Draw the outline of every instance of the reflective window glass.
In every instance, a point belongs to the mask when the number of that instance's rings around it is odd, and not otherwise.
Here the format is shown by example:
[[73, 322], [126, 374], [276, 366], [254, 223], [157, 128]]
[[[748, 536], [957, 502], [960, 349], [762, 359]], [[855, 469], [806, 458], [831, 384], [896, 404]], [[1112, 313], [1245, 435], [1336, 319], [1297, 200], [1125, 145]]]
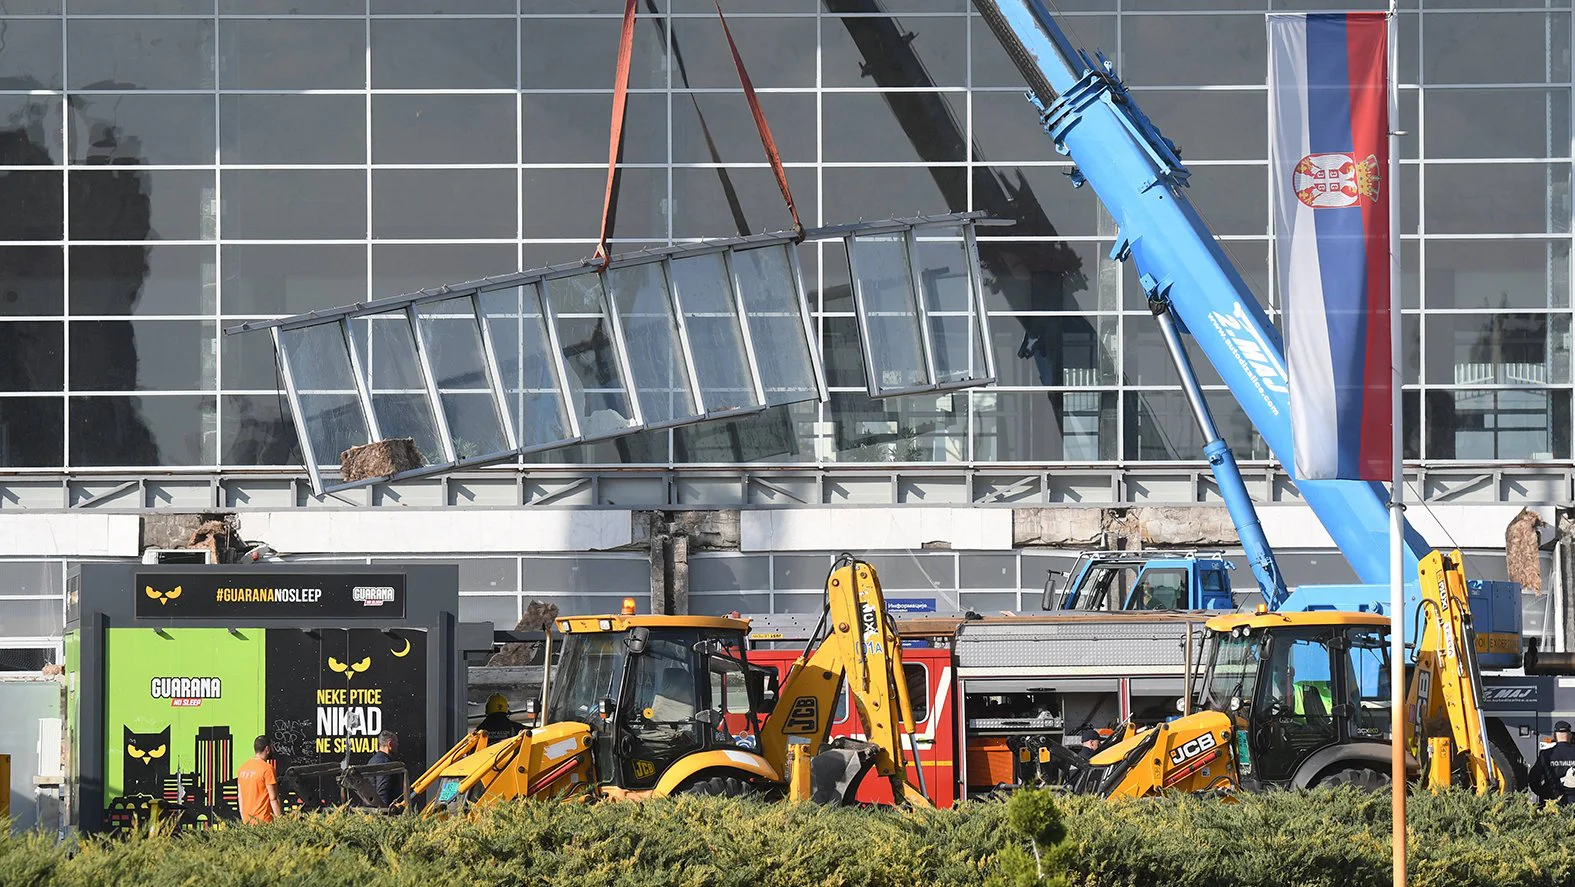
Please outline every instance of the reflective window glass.
[[372, 86], [378, 89], [514, 89], [516, 85], [516, 47], [514, 27], [500, 27], [499, 21], [487, 19], [374, 19], [371, 26], [372, 60]]
[[72, 163], [135, 165], [213, 164], [214, 160], [214, 101], [211, 95], [95, 94], [70, 97]]
[[731, 257], [732, 274], [755, 348], [756, 359], [767, 403], [774, 405], [812, 399], [818, 396], [816, 373], [803, 321], [802, 304], [790, 255], [791, 245], [735, 251]]
[[[520, 134], [523, 161], [527, 163], [580, 163], [591, 157], [605, 161], [612, 96], [611, 91], [598, 94], [568, 93], [520, 94], [522, 129]], [[667, 99], [665, 95], [635, 93], [627, 97], [621, 158], [622, 163], [664, 163], [667, 159]], [[720, 162], [739, 158], [737, 154], [713, 158], [709, 154], [691, 161]], [[690, 98], [674, 98], [675, 117], [682, 117], [680, 109], [690, 104]], [[753, 121], [746, 109], [744, 123], [755, 133]], [[509, 162], [513, 159], [513, 135], [511, 130]], [[754, 151], [759, 152], [759, 142], [756, 134]], [[596, 171], [604, 177], [605, 169]]]
[[[1462, 233], [1511, 234], [1568, 233], [1570, 224], [1570, 168], [1568, 164], [1503, 164], [1503, 163], [1433, 165], [1428, 167], [1426, 179], [1426, 226], [1429, 233], [1446, 234]], [[1469, 205], [1471, 212], [1459, 211]]]
[[689, 367], [680, 339], [663, 262], [647, 262], [613, 269], [606, 273], [606, 284], [627, 340], [630, 377], [640, 401], [645, 424], [655, 426], [692, 418], [700, 412], [694, 400], [690, 384]]
[[[832, 392], [828, 410], [834, 426], [835, 461], [853, 463], [926, 462], [958, 462], [967, 459], [967, 392], [885, 400], [872, 398], [863, 393], [844, 393]], [[889, 571], [882, 565], [883, 579]], [[888, 578], [887, 587], [895, 587]]]
[[193, 390], [211, 389], [215, 386], [216, 360], [215, 324], [211, 321], [163, 320], [137, 319], [113, 321], [73, 321], [70, 325], [71, 349], [70, 384], [74, 391]]
[[1426, 379], [1429, 384], [1478, 385], [1528, 385], [1567, 384], [1570, 380], [1570, 318], [1566, 315], [1493, 313], [1489, 314], [1444, 314], [1428, 316], [1426, 333], [1427, 363]]
[[63, 366], [64, 347], [63, 324], [58, 321], [0, 321], [0, 391], [17, 392], [57, 391], [63, 388], [64, 375]]
[[[1115, 226], [1090, 188], [1073, 189], [1066, 178], [1067, 166], [1039, 167], [1012, 167], [975, 168], [972, 172], [975, 208], [990, 213], [992, 218], [1012, 220], [1014, 225], [989, 229], [992, 236], [1077, 237], [1115, 236]], [[955, 170], [934, 170], [938, 181]]]
[[0, 52], [0, 89], [15, 90], [48, 89], [58, 90], [62, 87], [61, 34], [61, 22], [57, 20], [13, 19], [0, 19], [0, 33], [4, 38], [4, 48]]
[[926, 212], [959, 212], [967, 209], [967, 170], [955, 167], [922, 167], [884, 168], [867, 167], [854, 169], [828, 168], [822, 172], [825, 218], [843, 220], [894, 218], [911, 214], [915, 207], [924, 207]]
[[518, 228], [515, 200], [516, 173], [510, 169], [491, 169], [415, 170], [378, 168], [372, 171], [372, 231], [375, 238], [427, 238], [436, 239], [511, 238]]
[[849, 240], [848, 248], [868, 353], [866, 370], [872, 383], [872, 395], [925, 386], [932, 383], [926, 362], [905, 234], [861, 234]]
[[440, 441], [440, 434], [422, 376], [414, 338], [406, 312], [398, 311], [358, 318], [351, 322], [352, 338], [372, 401], [373, 410], [378, 422], [378, 433], [382, 439], [412, 438], [426, 465], [448, 462]]
[[228, 19], [221, 22], [219, 48], [219, 80], [221, 89], [360, 89], [366, 86], [365, 64], [366, 44], [365, 22], [351, 19]]
[[70, 64], [69, 87], [75, 89], [124, 90], [147, 89], [211, 89], [214, 85], [214, 25], [211, 19], [84, 19], [71, 21], [67, 31], [67, 50]]
[[689, 336], [705, 409], [712, 412], [754, 408], [760, 404], [724, 257], [720, 252], [675, 259], [671, 264], [672, 285], [682, 311]]
[[1500, 310], [1524, 308], [1559, 308], [1569, 305], [1570, 275], [1570, 250], [1568, 241], [1527, 239], [1454, 241], [1429, 239], [1426, 254], [1426, 279], [1427, 301], [1430, 308], [1474, 308]]
[[[522, 20], [520, 31], [521, 89], [583, 89], [588, 84], [598, 84], [610, 89], [613, 81], [613, 48], [619, 46], [621, 21], [619, 17], [593, 18], [533, 18]], [[631, 89], [664, 88], [667, 80], [665, 23], [652, 16], [642, 15], [636, 19], [629, 83]], [[604, 52], [587, 52], [584, 47], [605, 47]], [[676, 69], [674, 79], [675, 86], [682, 86]], [[552, 12], [562, 11], [562, 5], [555, 3]], [[799, 46], [813, 45], [812, 38]], [[615, 11], [621, 13], [624, 6], [620, 3]], [[607, 121], [605, 114], [602, 121], [603, 132]]]
[[[64, 399], [59, 397], [0, 397], [0, 465], [7, 468], [60, 466], [64, 464]], [[5, 324], [0, 324], [0, 336], [6, 335]]]
[[[880, 93], [825, 93], [822, 98], [824, 160], [832, 162], [959, 162], [967, 160], [965, 96], [958, 94], [904, 91]], [[1022, 106], [1031, 120], [1036, 116], [1026, 101]], [[1040, 153], [1049, 145], [1044, 141]]]
[[[1122, 22], [1121, 53], [1117, 62], [1119, 73], [1125, 81], [1136, 86], [1176, 85], [1181, 86], [1228, 84], [1262, 85], [1267, 63], [1267, 45], [1262, 17], [1247, 15], [1143, 15], [1125, 17]], [[1189, 47], [1185, 53], [1175, 51], [1178, 46]]]
[[815, 428], [818, 418], [818, 404], [810, 402], [768, 408], [757, 413], [731, 419], [715, 420], [673, 429], [675, 461], [691, 463], [732, 463], [801, 462], [816, 459]]
[[207, 0], [71, 0], [69, 11], [72, 16], [89, 15], [159, 14], [166, 15], [213, 15], [213, 4]]
[[[1134, 97], [1162, 134], [1176, 143], [1187, 163], [1202, 160], [1260, 160], [1268, 155], [1268, 102], [1261, 92], [1205, 90], [1140, 90], [1133, 90]], [[1042, 150], [1034, 157], [1048, 159], [1049, 137], [1044, 137]], [[1026, 101], [1024, 107], [1033, 108]]]
[[212, 395], [176, 395], [172, 396], [92, 396], [71, 398], [70, 461], [74, 466], [208, 466], [214, 464], [216, 453], [216, 402]]
[[424, 347], [431, 364], [457, 459], [467, 459], [509, 451], [490, 378], [473, 302], [468, 296], [417, 305], [417, 314], [424, 340]]
[[254, 395], [225, 394], [221, 397], [220, 462], [224, 465], [253, 466], [300, 466], [303, 460], [296, 437], [296, 432], [287, 406], [280, 394]]
[[[222, 247], [224, 313], [229, 314], [255, 314], [285, 316], [366, 299], [367, 256], [364, 245], [226, 245]], [[266, 341], [268, 334], [252, 334]]]
[[0, 214], [0, 240], [59, 240], [63, 239], [64, 217], [60, 172], [12, 172], [0, 172], [0, 196], [7, 206], [15, 207], [16, 211]]
[[19, 599], [0, 602], [0, 625], [4, 626], [3, 632], [5, 637], [59, 637], [63, 628], [63, 609], [60, 599]]
[[[816, 22], [814, 18], [733, 17], [728, 20], [728, 27], [742, 57], [747, 60], [749, 76], [756, 88], [815, 87], [815, 53], [804, 52], [804, 47], [816, 45]], [[736, 88], [739, 83], [737, 70], [719, 21], [713, 11], [711, 16], [671, 19], [673, 51], [683, 59], [682, 71], [675, 65], [672, 74], [675, 88]], [[616, 38], [608, 46], [616, 46]]]
[[1422, 15], [1422, 33], [1427, 52], [1422, 58], [1423, 83], [1517, 83], [1568, 82], [1571, 78], [1570, 55], [1571, 25], [1569, 12], [1514, 12], [1500, 11]]
[[[679, 168], [672, 171], [672, 227], [676, 238], [703, 238], [789, 230], [792, 223], [774, 176], [768, 168]], [[786, 173], [801, 220], [816, 218], [814, 179], [812, 170], [788, 169]], [[625, 231], [624, 210], [620, 205], [618, 219], [619, 235], [632, 236], [665, 229], [666, 213], [658, 206], [650, 227], [638, 227]], [[625, 172], [623, 189], [627, 189], [630, 178]], [[664, 193], [658, 185], [657, 197]]]
[[372, 0], [370, 10], [373, 15], [386, 14], [411, 14], [415, 15], [432, 14], [502, 14], [513, 15], [516, 11], [517, 0]]
[[512, 273], [516, 270], [515, 247], [511, 244], [412, 244], [378, 243], [372, 247], [372, 295], [379, 298], [415, 292], [423, 289], [491, 276]]
[[0, 99], [0, 142], [0, 166], [51, 165], [62, 162], [60, 110], [62, 104], [57, 97], [25, 95], [2, 95]]
[[366, 162], [364, 96], [239, 94], [220, 96], [222, 161], [228, 164], [360, 164]]
[[545, 296], [557, 334], [560, 351], [566, 363], [571, 406], [578, 418], [581, 435], [587, 437], [601, 436], [637, 425], [625, 380], [624, 370], [607, 314], [601, 275], [593, 272], [548, 281], [545, 286]]
[[[933, 86], [961, 86], [966, 84], [967, 22], [963, 15], [901, 20], [877, 16], [844, 16], [821, 18], [821, 76], [824, 87], [898, 88]], [[777, 44], [777, 52], [788, 52], [805, 43], [785, 38]], [[803, 39], [814, 43], [813, 27]], [[814, 85], [812, 80], [808, 83], [785, 83], [773, 85]], [[745, 53], [745, 59], [751, 59], [750, 70], [753, 77], [753, 57]], [[725, 53], [725, 40], [720, 45]]]
[[[526, 168], [522, 173], [523, 236], [528, 239], [597, 238], [599, 231], [600, 214], [591, 209], [564, 212], [564, 207], [589, 208], [601, 206], [607, 177], [605, 169], [552, 169]], [[621, 238], [666, 237], [668, 228], [667, 171], [659, 169], [624, 169], [620, 171], [615, 236]], [[732, 228], [712, 226], [695, 231], [694, 236], [719, 236], [728, 233]], [[717, 170], [673, 170], [675, 189], [681, 173], [703, 173], [715, 182]], [[768, 171], [761, 170], [773, 194], [779, 194]], [[561, 249], [555, 251], [556, 261], [563, 261]], [[600, 152], [605, 161], [604, 141]], [[729, 206], [724, 198], [721, 207]]]
[[[1202, 459], [1202, 437], [1185, 397], [1178, 391], [1129, 391], [1124, 395], [1125, 459], [1148, 461], [1198, 461]], [[1219, 431], [1241, 460], [1267, 459], [1273, 456], [1234, 398], [1205, 391]]]
[[1049, 242], [1017, 243], [997, 241], [982, 241], [979, 250], [986, 305], [990, 311], [1109, 311], [1120, 309], [1120, 265], [1108, 258], [1112, 242]]
[[1493, 157], [1534, 158], [1571, 156], [1571, 90], [1567, 87], [1544, 89], [1449, 89], [1433, 87], [1425, 91], [1427, 110], [1425, 133], [1425, 151], [1428, 158], [1478, 158]]
[[216, 289], [216, 254], [212, 246], [154, 246], [74, 247], [71, 251], [71, 306], [73, 315], [177, 315], [210, 314], [214, 311]]
[[918, 281], [920, 304], [926, 315], [929, 350], [932, 356], [933, 380], [937, 385], [990, 378], [984, 350], [987, 333], [978, 314], [974, 286], [974, 257], [964, 240], [961, 228], [946, 226], [917, 229], [912, 249], [912, 260]]
[[227, 170], [222, 173], [224, 194], [223, 207], [223, 225], [225, 239], [359, 239], [366, 236], [366, 172], [359, 170]]
[[342, 451], [368, 442], [368, 431], [356, 391], [347, 352], [339, 325], [326, 324], [279, 332], [280, 341], [298, 396], [302, 420], [312, 454], [320, 465], [335, 465]]
[[225, 336], [222, 341], [222, 387], [229, 390], [272, 391], [285, 388], [279, 374], [277, 361], [270, 334], [264, 330]]
[[[372, 161], [381, 164], [405, 164], [514, 163], [516, 155], [515, 96], [511, 95], [375, 95], [372, 100]], [[586, 97], [574, 96], [582, 102]]]
[[561, 392], [554, 353], [548, 337], [546, 316], [542, 310], [538, 284], [482, 292], [480, 299], [509, 407], [509, 414], [519, 446], [525, 450], [572, 438]]
[[[718, 163], [752, 161], [762, 157], [760, 138], [742, 91], [722, 93], [688, 93], [674, 96], [671, 104], [673, 118], [672, 149], [674, 163]], [[814, 94], [792, 93], [765, 93], [757, 96], [768, 119], [781, 157], [785, 163], [808, 162], [816, 160], [816, 98]], [[659, 160], [665, 160], [665, 117], [652, 129], [640, 134], [632, 131], [637, 99], [662, 97], [631, 96], [626, 133], [625, 162], [637, 162], [629, 151], [640, 141], [650, 143]], [[604, 107], [600, 115], [604, 125], [609, 113]], [[591, 96], [574, 96], [583, 103]]]
[[[998, 381], [1003, 386], [1041, 386], [1072, 387], [1117, 384], [1118, 320], [1115, 316], [1058, 315], [992, 316], [991, 331]], [[1168, 361], [1168, 352], [1142, 354], [1145, 366], [1163, 372], [1164, 361]], [[1147, 317], [1135, 317], [1128, 320], [1128, 329], [1152, 323]], [[1207, 372], [1206, 368], [1199, 367], [1200, 374]]]
[[61, 315], [64, 304], [64, 284], [63, 249], [57, 246], [0, 248], [0, 316]]
[[980, 461], [1019, 462], [1073, 462], [1082, 463], [1115, 459], [1117, 451], [1116, 393], [1112, 392], [985, 392], [973, 393], [976, 419], [973, 457]]
[[1568, 459], [1570, 452], [1570, 392], [1566, 390], [1455, 390], [1427, 392], [1427, 459], [1489, 460], [1511, 460]]
[[113, 171], [72, 171], [69, 175], [71, 210], [71, 238], [83, 240], [206, 240], [215, 237], [215, 182], [212, 170], [141, 170], [133, 168], [120, 168]]

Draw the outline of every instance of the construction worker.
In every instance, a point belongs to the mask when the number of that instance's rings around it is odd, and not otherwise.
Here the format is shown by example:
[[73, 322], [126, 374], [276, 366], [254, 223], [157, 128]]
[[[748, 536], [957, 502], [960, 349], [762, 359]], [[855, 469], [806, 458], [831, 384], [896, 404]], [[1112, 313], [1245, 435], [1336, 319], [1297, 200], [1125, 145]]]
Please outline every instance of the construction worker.
[[1081, 753], [1085, 759], [1093, 756], [1099, 748], [1103, 738], [1097, 730], [1093, 729], [1085, 729], [1080, 736], [1080, 745], [1083, 750]]
[[282, 815], [282, 808], [278, 790], [273, 748], [267, 735], [258, 735], [254, 741], [254, 756], [241, 765], [236, 776], [242, 821], [247, 824], [267, 823]]
[[1534, 792], [1544, 801], [1553, 801], [1562, 805], [1575, 803], [1575, 743], [1571, 743], [1571, 724], [1566, 721], [1559, 721], [1554, 725], [1555, 741], [1551, 747], [1539, 752], [1530, 774], [1530, 783]]
[[[384, 730], [379, 736], [379, 750], [368, 759], [368, 765], [386, 764], [396, 762], [398, 739], [396, 732]], [[400, 799], [402, 787], [394, 774], [383, 774], [372, 777], [377, 794], [385, 806], [391, 806]]]
[[511, 738], [523, 729], [522, 725], [510, 719], [510, 708], [508, 700], [502, 694], [494, 694], [488, 697], [485, 707], [485, 717], [477, 727], [486, 734], [489, 745]]

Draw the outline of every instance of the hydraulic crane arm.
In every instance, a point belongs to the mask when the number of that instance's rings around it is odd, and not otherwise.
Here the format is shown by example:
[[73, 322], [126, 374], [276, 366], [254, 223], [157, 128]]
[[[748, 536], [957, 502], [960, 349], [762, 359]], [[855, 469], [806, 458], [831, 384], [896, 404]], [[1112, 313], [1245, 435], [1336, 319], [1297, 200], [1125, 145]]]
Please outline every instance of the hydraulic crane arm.
[[[908, 782], [903, 735], [915, 736], [914, 718], [903, 671], [900, 640], [886, 606], [875, 569], [864, 562], [843, 554], [827, 579], [825, 611], [803, 655], [791, 666], [778, 693], [779, 702], [761, 730], [761, 751], [767, 762], [789, 761], [789, 746], [795, 746], [794, 759], [806, 760], [819, 752], [828, 739], [842, 683], [846, 681], [855, 708], [865, 728], [867, 742], [859, 749], [845, 754], [846, 765], [840, 783], [847, 788], [843, 800], [850, 800], [864, 771], [869, 768], [890, 781], [893, 799], [920, 806], [931, 806], [922, 787], [922, 766], [918, 767], [920, 787]], [[814, 781], [821, 783], [823, 772], [839, 769], [834, 759], [829, 767], [816, 760]], [[808, 795], [808, 786], [793, 785], [794, 795]], [[916, 764], [918, 744], [912, 741]]]
[[[1289, 468], [1294, 465], [1286, 367], [1281, 339], [1251, 291], [1184, 193], [1188, 174], [1173, 144], [1159, 133], [1103, 58], [1092, 59], [1071, 45], [1041, 0], [975, 0], [975, 5], [1026, 79], [1046, 130], [1060, 151], [1075, 160], [1074, 184], [1090, 184], [1121, 229], [1112, 258], [1133, 260], [1150, 301], [1164, 303], [1192, 336], [1281, 463]], [[1374, 482], [1296, 479], [1299, 490], [1364, 583], [1386, 583], [1389, 578], [1387, 491]], [[1405, 575], [1414, 575], [1427, 546], [1419, 534], [1407, 527]], [[1260, 531], [1237, 525], [1254, 568], [1269, 549]], [[1232, 483], [1228, 473], [1216, 473], [1223, 487]]]

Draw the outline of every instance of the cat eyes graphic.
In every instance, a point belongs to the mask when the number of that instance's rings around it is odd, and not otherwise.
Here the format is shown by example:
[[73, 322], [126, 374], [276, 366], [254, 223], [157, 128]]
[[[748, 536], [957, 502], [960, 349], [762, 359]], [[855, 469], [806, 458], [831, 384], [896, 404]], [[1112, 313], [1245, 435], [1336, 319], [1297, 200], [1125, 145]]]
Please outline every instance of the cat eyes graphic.
[[167, 746], [161, 745], [153, 749], [145, 751], [136, 747], [135, 745], [127, 744], [127, 754], [132, 758], [140, 761], [145, 764], [151, 764], [157, 759], [161, 758], [166, 754]]
[[167, 592], [161, 592], [150, 586], [145, 586], [145, 593], [147, 597], [157, 601], [162, 605], [166, 605], [169, 601], [180, 597], [182, 593], [182, 586], [176, 586]]
[[357, 662], [346, 664], [329, 655], [327, 665], [331, 671], [345, 674], [347, 680], [352, 679], [357, 674], [367, 671], [372, 663], [369, 656]]

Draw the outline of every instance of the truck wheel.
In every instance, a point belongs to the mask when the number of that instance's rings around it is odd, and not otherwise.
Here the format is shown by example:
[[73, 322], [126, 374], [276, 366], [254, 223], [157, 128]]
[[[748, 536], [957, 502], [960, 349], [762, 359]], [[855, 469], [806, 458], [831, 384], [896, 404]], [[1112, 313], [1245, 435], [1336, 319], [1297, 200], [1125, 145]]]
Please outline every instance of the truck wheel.
[[742, 798], [750, 798], [759, 796], [760, 792], [751, 784], [737, 777], [719, 776], [692, 782], [677, 793], [704, 796]]
[[1391, 785], [1390, 775], [1368, 767], [1352, 766], [1327, 771], [1319, 776], [1309, 787], [1328, 786], [1348, 786], [1366, 791], [1377, 791], [1387, 788]]

